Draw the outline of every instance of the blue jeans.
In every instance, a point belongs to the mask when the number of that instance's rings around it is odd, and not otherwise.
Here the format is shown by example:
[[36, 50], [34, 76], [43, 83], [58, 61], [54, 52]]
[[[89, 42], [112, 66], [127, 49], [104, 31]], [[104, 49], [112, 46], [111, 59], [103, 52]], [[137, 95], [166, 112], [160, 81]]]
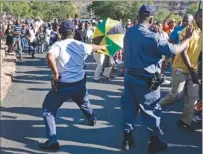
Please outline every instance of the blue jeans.
[[147, 78], [143, 79], [129, 75], [126, 71], [124, 79], [124, 85], [125, 89], [121, 102], [121, 106], [123, 113], [123, 130], [126, 131], [130, 131], [134, 129], [135, 127], [134, 123], [139, 110], [140, 110], [143, 122], [151, 136], [156, 136], [163, 135], [163, 133], [161, 129], [160, 130], [161, 112], [161, 107], [159, 103], [160, 99], [160, 88], [159, 88], [155, 91], [150, 91], [148, 87], [148, 80]]
[[27, 41], [26, 37], [21, 37], [22, 46], [22, 50], [24, 51], [28, 48], [29, 44], [28, 46], [28, 39]]
[[13, 37], [13, 41], [12, 46], [13, 48], [17, 43], [17, 49], [20, 55], [21, 58], [22, 56], [22, 50], [21, 37]]
[[86, 87], [86, 82], [85, 80], [73, 86], [62, 87], [64, 88], [59, 88], [59, 92], [55, 93], [50, 90], [48, 94], [46, 96], [42, 106], [43, 108], [43, 112], [44, 124], [45, 122], [47, 136], [50, 142], [54, 143], [57, 141], [56, 130], [55, 118], [56, 116], [57, 110], [66, 100], [71, 99], [77, 104], [87, 119], [88, 120], [94, 119], [93, 111], [90, 105], [90, 102], [88, 98], [88, 93]]

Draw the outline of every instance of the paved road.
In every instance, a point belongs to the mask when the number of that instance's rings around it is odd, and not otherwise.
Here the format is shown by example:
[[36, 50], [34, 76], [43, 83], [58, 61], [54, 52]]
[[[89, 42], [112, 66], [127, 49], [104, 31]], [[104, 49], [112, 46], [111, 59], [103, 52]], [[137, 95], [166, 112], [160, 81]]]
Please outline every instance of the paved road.
[[[122, 154], [126, 153], [121, 150], [122, 133], [121, 126], [122, 113], [120, 109], [120, 98], [123, 92], [123, 78], [116, 78], [115, 80], [104, 83], [94, 83], [92, 78], [95, 65], [94, 61], [91, 56], [88, 59], [87, 69], [88, 81], [87, 86], [89, 90], [89, 96], [93, 108], [98, 118], [98, 124], [94, 127], [85, 126], [81, 124], [81, 120], [83, 117], [77, 106], [71, 101], [65, 102], [58, 112], [58, 115], [56, 119], [57, 125], [57, 131], [62, 150], [53, 153], [62, 154]], [[50, 87], [50, 83], [49, 78], [50, 72], [46, 65], [44, 55], [38, 55], [37, 59], [32, 59], [28, 56], [20, 63], [18, 63], [16, 75], [13, 83], [7, 96], [1, 106], [1, 154], [49, 154], [54, 152], [41, 151], [37, 146], [39, 141], [45, 141], [45, 130], [43, 122], [41, 106], [44, 98]], [[164, 111], [162, 124], [165, 134], [164, 138], [169, 142], [169, 148], [167, 152], [163, 152], [163, 154], [201, 154], [202, 144], [201, 138], [202, 134], [201, 130], [197, 132], [188, 132], [178, 129], [176, 123], [180, 116], [183, 102], [175, 106], [169, 111]], [[143, 126], [140, 118], [138, 117], [136, 124], [137, 128], [134, 133], [134, 137], [136, 142], [129, 154], [147, 154], [148, 136]], [[165, 84], [162, 88], [162, 95], [165, 95], [170, 89]]]

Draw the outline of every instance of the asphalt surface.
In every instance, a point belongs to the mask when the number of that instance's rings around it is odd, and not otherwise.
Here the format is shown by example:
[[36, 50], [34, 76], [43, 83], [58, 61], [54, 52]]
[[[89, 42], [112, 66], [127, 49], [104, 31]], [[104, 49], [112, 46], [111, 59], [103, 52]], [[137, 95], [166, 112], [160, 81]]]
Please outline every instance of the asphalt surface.
[[[142, 124], [142, 119], [138, 116], [136, 123], [136, 129], [133, 134], [136, 143], [128, 153], [121, 150], [121, 145], [123, 137], [121, 124], [122, 120], [122, 112], [120, 108], [120, 99], [124, 89], [123, 86], [123, 77], [118, 77], [112, 81], [108, 81], [101, 83], [95, 83], [93, 80], [93, 73], [96, 66], [92, 56], [88, 57], [87, 64], [87, 86], [91, 103], [98, 120], [98, 121], [95, 127], [86, 126], [81, 123], [83, 116], [78, 107], [70, 100], [64, 103], [58, 111], [56, 120], [57, 126], [57, 133], [61, 147], [59, 151], [56, 152], [40, 150], [37, 145], [39, 141], [42, 142], [46, 141], [45, 133], [45, 129], [42, 116], [42, 103], [46, 94], [50, 88], [50, 71], [47, 67], [45, 59], [45, 55], [38, 54], [35, 60], [26, 55], [23, 61], [17, 63], [17, 71], [12, 85], [7, 96], [2, 103], [0, 108], [1, 120], [1, 154], [48, 154], [52, 153], [63, 154], [123, 154], [127, 153], [132, 154], [147, 154], [148, 142], [148, 134]], [[168, 142], [169, 146], [167, 151], [161, 153], [166, 154], [201, 154], [202, 148], [202, 134], [201, 125], [196, 126], [200, 128], [195, 132], [187, 132], [178, 128], [176, 124], [180, 117], [183, 105], [183, 100], [169, 109], [163, 111], [162, 127], [165, 134], [162, 138]], [[163, 97], [165, 95], [170, 91], [170, 85], [164, 84], [161, 89]], [[170, 75], [169, 71], [166, 75]], [[170, 77], [168, 79], [170, 82]]]

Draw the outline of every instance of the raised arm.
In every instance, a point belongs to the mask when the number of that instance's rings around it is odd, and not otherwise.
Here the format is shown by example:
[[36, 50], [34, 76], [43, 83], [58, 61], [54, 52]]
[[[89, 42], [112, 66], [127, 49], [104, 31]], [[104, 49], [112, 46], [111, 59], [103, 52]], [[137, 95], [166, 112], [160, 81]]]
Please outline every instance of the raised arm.
[[92, 44], [92, 51], [105, 50], [106, 49], [106, 45], [100, 46], [102, 45], [98, 45]]
[[174, 12], [172, 12], [163, 20], [163, 24], [167, 24], [168, 20], [170, 17]]

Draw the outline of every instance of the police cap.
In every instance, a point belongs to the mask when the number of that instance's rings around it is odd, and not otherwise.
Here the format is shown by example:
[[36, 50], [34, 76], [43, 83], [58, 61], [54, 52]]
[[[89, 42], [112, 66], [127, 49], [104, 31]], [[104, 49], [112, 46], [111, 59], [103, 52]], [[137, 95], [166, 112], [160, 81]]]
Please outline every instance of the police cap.
[[148, 4], [143, 4], [139, 10], [138, 14], [139, 16], [143, 16], [147, 17], [154, 16], [156, 12], [156, 7], [154, 5]]

